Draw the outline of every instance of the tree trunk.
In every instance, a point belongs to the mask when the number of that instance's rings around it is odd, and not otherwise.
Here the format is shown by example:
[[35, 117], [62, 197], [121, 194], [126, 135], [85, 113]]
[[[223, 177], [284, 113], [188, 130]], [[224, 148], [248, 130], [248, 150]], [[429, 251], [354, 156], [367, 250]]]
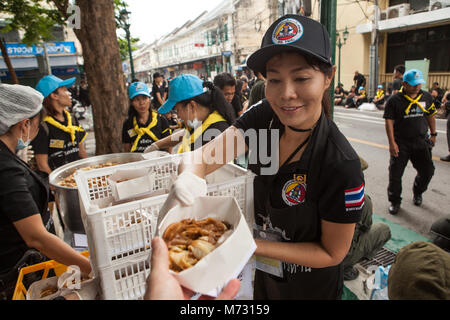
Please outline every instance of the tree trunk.
[[75, 3], [80, 7], [81, 17], [81, 28], [74, 31], [82, 45], [85, 71], [86, 71], [93, 111], [97, 155], [122, 152], [122, 124], [126, 117], [129, 103], [123, 73], [119, 47], [117, 39], [113, 0], [79, 0]]
[[0, 39], [0, 50], [2, 51], [2, 55], [11, 77], [13, 85], [14, 84], [19, 84], [19, 82], [16, 74], [11, 62], [5, 45], [4, 44], [4, 40], [2, 39]]

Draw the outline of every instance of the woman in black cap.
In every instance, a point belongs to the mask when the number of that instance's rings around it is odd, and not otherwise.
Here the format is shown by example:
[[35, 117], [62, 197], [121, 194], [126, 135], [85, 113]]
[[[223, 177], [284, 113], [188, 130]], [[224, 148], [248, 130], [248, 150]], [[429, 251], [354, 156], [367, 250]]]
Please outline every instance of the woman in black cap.
[[[254, 181], [254, 203], [257, 268], [254, 285], [254, 299], [340, 299], [343, 287], [343, 273], [342, 262], [350, 247], [356, 224], [360, 219], [364, 201], [364, 180], [359, 158], [349, 143], [329, 117], [329, 90], [336, 68], [331, 64], [329, 36], [325, 28], [314, 20], [299, 15], [287, 15], [274, 22], [264, 36], [261, 48], [250, 56], [247, 62], [249, 68], [261, 72], [266, 78], [266, 98], [249, 108], [234, 124], [215, 140], [193, 153], [193, 158], [182, 162], [179, 169], [180, 175], [172, 187], [168, 199], [160, 213], [161, 220], [169, 208], [178, 203], [187, 205], [206, 190], [204, 177], [246, 151], [250, 150], [249, 169], [257, 174]], [[224, 156], [214, 163], [198, 162], [200, 152], [216, 156], [218, 149]], [[237, 141], [233, 148], [225, 147], [233, 141]], [[251, 132], [256, 130], [256, 139], [252, 139]]]

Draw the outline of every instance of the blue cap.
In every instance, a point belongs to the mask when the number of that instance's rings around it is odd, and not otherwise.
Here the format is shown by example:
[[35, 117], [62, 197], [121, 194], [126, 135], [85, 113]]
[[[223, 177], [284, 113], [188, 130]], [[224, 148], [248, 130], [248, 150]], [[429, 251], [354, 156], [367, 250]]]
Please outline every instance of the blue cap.
[[403, 81], [408, 83], [409, 85], [414, 86], [426, 83], [424, 79], [423, 80], [423, 75], [421, 71], [417, 69], [411, 69], [404, 73], [403, 77]]
[[53, 92], [57, 89], [64, 86], [68, 88], [72, 87], [76, 80], [76, 78], [75, 77], [65, 80], [63, 80], [53, 75], [48, 75], [44, 77], [37, 83], [36, 90], [40, 92], [44, 97], [45, 98], [47, 97]]
[[141, 82], [133, 82], [129, 87], [129, 98], [132, 99], [135, 97], [139, 95], [144, 95], [150, 97], [151, 97], [150, 92], [147, 85], [145, 83]]
[[172, 110], [176, 103], [195, 97], [202, 94], [206, 91], [203, 87], [203, 81], [196, 76], [189, 74], [182, 74], [170, 81], [169, 86], [169, 95], [168, 99], [158, 110], [158, 112], [164, 114], [169, 112]]
[[362, 86], [360, 86], [358, 90], [363, 90], [366, 89]]
[[378, 89], [383, 89], [383, 86], [382, 85], [378, 85]]

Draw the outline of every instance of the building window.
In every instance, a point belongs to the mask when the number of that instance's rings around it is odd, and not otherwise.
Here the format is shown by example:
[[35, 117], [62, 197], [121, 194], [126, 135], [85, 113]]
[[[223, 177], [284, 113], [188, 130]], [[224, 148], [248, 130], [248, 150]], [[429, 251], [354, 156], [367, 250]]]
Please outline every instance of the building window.
[[386, 72], [391, 73], [396, 65], [400, 64], [404, 64], [406, 60], [421, 60], [425, 58], [430, 59], [430, 72], [450, 72], [450, 55], [442, 54], [442, 52], [450, 52], [450, 25], [437, 27], [424, 29], [420, 29], [388, 34], [387, 43], [387, 55]]

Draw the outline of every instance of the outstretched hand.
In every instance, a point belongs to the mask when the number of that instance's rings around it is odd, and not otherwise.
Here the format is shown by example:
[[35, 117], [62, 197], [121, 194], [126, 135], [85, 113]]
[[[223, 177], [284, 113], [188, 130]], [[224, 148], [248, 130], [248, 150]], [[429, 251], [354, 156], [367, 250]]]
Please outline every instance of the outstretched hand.
[[[155, 237], [152, 242], [151, 272], [147, 280], [147, 289], [143, 299], [148, 300], [188, 300], [195, 294], [192, 291], [182, 287], [173, 275], [169, 271], [169, 262], [168, 249], [164, 241], [160, 237]], [[215, 300], [230, 300], [234, 298], [238, 292], [240, 287], [240, 281], [237, 279], [232, 279]], [[206, 296], [200, 296], [200, 300], [214, 299], [214, 298]]]

